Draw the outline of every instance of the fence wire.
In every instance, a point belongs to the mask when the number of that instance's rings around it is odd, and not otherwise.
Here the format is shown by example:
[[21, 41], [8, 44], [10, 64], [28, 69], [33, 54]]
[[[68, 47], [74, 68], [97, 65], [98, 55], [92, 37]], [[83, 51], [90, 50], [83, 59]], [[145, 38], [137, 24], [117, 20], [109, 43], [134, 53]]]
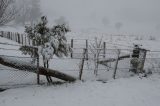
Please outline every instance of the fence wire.
[[[34, 71], [32, 67], [30, 70], [26, 70], [26, 68], [22, 66], [24, 66], [24, 64], [30, 64], [32, 62], [32, 58], [23, 57], [9, 56], [0, 55], [0, 58], [5, 60], [6, 63], [7, 61], [12, 64], [15, 64], [12, 66], [11, 64], [10, 67], [4, 66], [5, 65], [0, 65], [0, 88], [11, 88], [16, 86], [14, 85], [20, 86], [24, 85], [23, 86], [27, 85], [25, 86], [32, 84], [36, 84], [37, 80], [36, 82], [36, 76], [35, 71], [36, 73], [36, 69], [35, 67]], [[29, 69], [29, 67], [27, 68]], [[32, 64], [33, 66], [33, 63]]]
[[[0, 54], [0, 58], [6, 59], [10, 61], [12, 61], [12, 63], [17, 62], [20, 68], [14, 67], [10, 68], [3, 65], [0, 65], [0, 88], [9, 86], [20, 85], [25, 85], [36, 84], [37, 82], [37, 75], [35, 74], [36, 70], [36, 66], [35, 58], [34, 58], [27, 56], [22, 55], [18, 56], [13, 54], [13, 55]], [[115, 48], [89, 48], [86, 39], [82, 39], [80, 40], [84, 42], [79, 43], [78, 40], [74, 40], [74, 44], [72, 41], [71, 44], [73, 43], [71, 55], [67, 57], [61, 58], [55, 57], [55, 56], [50, 60], [56, 61], [58, 60], [63, 61], [68, 64], [68, 61], [72, 61], [75, 60], [79, 62], [81, 61], [84, 56], [83, 55], [83, 50], [87, 48], [87, 52], [85, 58], [85, 65], [83, 69], [85, 74], [85, 72], [93, 72], [95, 69], [95, 63], [97, 58], [95, 58], [96, 52], [98, 50], [100, 50], [99, 54], [98, 61], [105, 61], [114, 60], [109, 62], [108, 62], [104, 65], [100, 64], [98, 68], [99, 71], [106, 71], [104, 72], [113, 71], [115, 68], [115, 61], [117, 58], [117, 49]], [[120, 56], [126, 56], [125, 58], [121, 59], [118, 63], [117, 71], [120, 72], [129, 72], [131, 60], [131, 56], [133, 51], [133, 47], [131, 46], [124, 45], [120, 44], [114, 44], [110, 42], [105, 42], [114, 46], [122, 46], [128, 48], [126, 49], [120, 49]], [[156, 72], [160, 73], [160, 52], [159, 50], [155, 51], [148, 51], [145, 59], [144, 70], [149, 71]], [[24, 35], [13, 33], [14, 36], [10, 36], [13, 35], [6, 32], [5, 34], [3, 31], [3, 36], [1, 32], [0, 36], [10, 39], [19, 43], [20, 44], [1, 43], [0, 41], [0, 45], [4, 45], [15, 46], [19, 47], [23, 45], [29, 45], [33, 47], [30, 40]], [[69, 65], [72, 67], [69, 67], [61, 66], [60, 69], [65, 67], [65, 72], [69, 72], [69, 74], [76, 72], [77, 76], [79, 72], [79, 66], [75, 67], [72, 68], [73, 65]], [[20, 52], [19, 49], [14, 49], [5, 47], [1, 47], [0, 49], [1, 51], [10, 52]], [[27, 70], [22, 66], [25, 64], [30, 64], [35, 66], [35, 67], [30, 69], [31, 70]], [[40, 61], [44, 58], [40, 57]], [[42, 63], [39, 65], [43, 66]], [[78, 65], [80, 64], [75, 64]]]

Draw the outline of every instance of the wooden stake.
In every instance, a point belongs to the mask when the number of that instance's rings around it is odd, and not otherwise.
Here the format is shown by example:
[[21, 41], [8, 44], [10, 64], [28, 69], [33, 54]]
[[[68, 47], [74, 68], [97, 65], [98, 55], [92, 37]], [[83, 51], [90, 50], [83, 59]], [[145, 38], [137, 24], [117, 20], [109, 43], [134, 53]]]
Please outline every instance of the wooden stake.
[[103, 43], [103, 50], [104, 48], [103, 53], [103, 55], [104, 53], [103, 58], [107, 57], [105, 56], [106, 54], [106, 42]]
[[83, 54], [82, 62], [80, 66], [79, 79], [82, 80], [82, 77], [84, 64], [86, 52], [88, 50], [84, 49]]
[[[40, 84], [40, 74], [39, 74], [39, 56], [37, 52], [37, 84]], [[38, 51], [37, 51], [38, 52]]]
[[88, 40], [86, 40], [86, 60], [88, 60]]
[[115, 80], [117, 68], [120, 55], [120, 50], [118, 48], [118, 53], [116, 61], [114, 70], [113, 77]]
[[24, 43], [23, 37], [24, 37], [22, 33], [21, 35], [22, 39], [22, 46]]
[[[71, 39], [71, 48], [73, 48], [73, 39]], [[73, 58], [73, 50], [71, 53], [71, 58]]]

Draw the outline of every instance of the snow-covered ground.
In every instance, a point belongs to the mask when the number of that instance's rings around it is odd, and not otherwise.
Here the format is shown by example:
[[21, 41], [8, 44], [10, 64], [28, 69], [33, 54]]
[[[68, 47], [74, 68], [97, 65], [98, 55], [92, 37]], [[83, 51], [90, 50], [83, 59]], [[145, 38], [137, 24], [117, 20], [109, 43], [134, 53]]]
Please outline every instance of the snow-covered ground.
[[[15, 85], [13, 88], [0, 93], [0, 106], [45, 106], [55, 105], [56, 106], [98, 106], [96, 105], [105, 106], [152, 106], [159, 106], [160, 102], [160, 84], [159, 86], [160, 81], [160, 77], [159, 73], [155, 73], [147, 78], [140, 78], [137, 76], [131, 77], [130, 74], [131, 74], [128, 70], [122, 69], [117, 71], [117, 79], [115, 80], [112, 79], [113, 69], [109, 71], [106, 71], [108, 69], [101, 65], [100, 68], [107, 69], [105, 70], [100, 70], [97, 78], [93, 73], [93, 63], [89, 61], [85, 63], [84, 69], [89, 69], [84, 71], [83, 78], [85, 82], [81, 82], [79, 81], [75, 82], [75, 83], [49, 86], [44, 85], [40, 86], [36, 85], [36, 74], [25, 72], [17, 71], [13, 71], [13, 69], [5, 70], [0, 70], [0, 85], [6, 85], [4, 84]], [[159, 47], [160, 45], [158, 37], [154, 40], [150, 40], [150, 36], [141, 36], [141, 38], [137, 38], [137, 36], [110, 36], [105, 34], [95, 33], [73, 33], [68, 33], [67, 35], [68, 39], [74, 38], [79, 39], [88, 39], [92, 40], [95, 36], [99, 36], [103, 35], [104, 38], [107, 43], [107, 48], [132, 49], [134, 43], [142, 44], [142, 47], [152, 51], [160, 51]], [[79, 65], [81, 60], [75, 59], [69, 59], [63, 58], [59, 59], [55, 56], [50, 63], [50, 68], [58, 70], [76, 77], [78, 77], [79, 73]], [[12, 51], [0, 49], [0, 55], [16, 56], [25, 57], [29, 57], [24, 55], [18, 50], [19, 46], [4, 45], [0, 45], [0, 48], [15, 49], [17, 50]], [[148, 59], [145, 65], [146, 69], [152, 68], [151, 63], [159, 65], [160, 61], [160, 53], [148, 53], [147, 55]], [[18, 44], [14, 42], [0, 37], [0, 43]], [[129, 65], [129, 60], [126, 60], [119, 63], [119, 67], [125, 67]], [[84, 40], [79, 40], [76, 47], [80, 45], [84, 44]], [[22, 84], [29, 84], [19, 88], [14, 87]], [[130, 53], [129, 51], [122, 51], [123, 54]], [[150, 60], [151, 57], [157, 59], [156, 61]], [[7, 67], [1, 66], [0, 67], [4, 69]], [[102, 81], [96, 81], [98, 80], [104, 80]], [[160, 72], [158, 68], [157, 71]]]
[[125, 78], [123, 78], [115, 80], [111, 80], [106, 83], [99, 82], [97, 81], [77, 82], [70, 84], [66, 84], [54, 86], [31, 86], [23, 88], [11, 89], [0, 93], [0, 106], [52, 106], [50, 105], [57, 106], [159, 106], [160, 102], [160, 93], [159, 95], [160, 89], [160, 75], [152, 75], [151, 77], [145, 78], [140, 79], [139, 77]]

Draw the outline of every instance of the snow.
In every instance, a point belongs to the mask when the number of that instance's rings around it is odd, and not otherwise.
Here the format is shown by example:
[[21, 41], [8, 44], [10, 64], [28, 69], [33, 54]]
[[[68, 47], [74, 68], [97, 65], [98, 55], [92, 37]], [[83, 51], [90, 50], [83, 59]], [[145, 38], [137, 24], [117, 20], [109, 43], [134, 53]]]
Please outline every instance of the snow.
[[[160, 102], [160, 93], [159, 95], [160, 89], [160, 73], [154, 73], [146, 78], [145, 77], [133, 76], [131, 78], [131, 73], [126, 69], [122, 69], [117, 71], [116, 80], [112, 80], [113, 70], [112, 68], [109, 72], [105, 67], [100, 65], [99, 69], [100, 68], [104, 68], [107, 70], [99, 70], [97, 78], [93, 73], [93, 62], [85, 62], [84, 71], [82, 78], [84, 82], [79, 81], [72, 83], [66, 83], [58, 85], [46, 86], [48, 85], [36, 85], [36, 74], [20, 71], [21, 70], [15, 71], [14, 69], [5, 67], [0, 65], [0, 68], [7, 68], [8, 70], [0, 70], [0, 85], [10, 85], [12, 89], [9, 89], [3, 92], [0, 92], [0, 106], [44, 106], [49, 106], [53, 105], [58, 106], [75, 106], [73, 105], [80, 106], [99, 106], [97, 105], [104, 106], [159, 106]], [[141, 40], [135, 40], [136, 36], [111, 36], [113, 37], [105, 35], [104, 38], [108, 43], [107, 48], [111, 48], [130, 49], [133, 47], [133, 43], [137, 43], [142, 44], [144, 48], [154, 51], [160, 50], [159, 47], [160, 46], [159, 39], [153, 40], [149, 40], [148, 37], [145, 37]], [[79, 72], [79, 65], [81, 60], [67, 58], [69, 57], [58, 58], [54, 56], [50, 61], [50, 68], [55, 69], [68, 74], [74, 76], [78, 78]], [[0, 48], [16, 49], [17, 51], [0, 50], [0, 55], [16, 56], [29, 57], [24, 55], [18, 50], [20, 46], [2, 45], [0, 44]], [[67, 39], [76, 38], [85, 39], [89, 38], [91, 40], [95, 37], [102, 34], [96, 33], [77, 33], [72, 32], [67, 34]], [[129, 67], [129, 58], [119, 63], [119, 67]], [[0, 37], [0, 43], [5, 43], [19, 45], [13, 41], [8, 40]], [[158, 63], [159, 53], [152, 54], [148, 53], [146, 57], [156, 57]], [[155, 64], [153, 60], [147, 60], [145, 66], [146, 70], [149, 66], [152, 70], [150, 62]], [[85, 46], [83, 40], [77, 40], [77, 48], [78, 45]], [[122, 55], [130, 53], [128, 51], [122, 51]], [[44, 82], [44, 79], [41, 75], [41, 81]], [[41, 61], [40, 62], [42, 66], [42, 57], [40, 57]], [[121, 44], [116, 46], [112, 44]], [[108, 51], [110, 52], [114, 54], [113, 51]], [[26, 62], [26, 59], [21, 59]], [[58, 81], [57, 78], [53, 80]], [[156, 70], [159, 72], [159, 69]]]
[[137, 77], [134, 77], [125, 79], [125, 78], [114, 80], [109, 81], [105, 83], [94, 81], [80, 82], [76, 82], [71, 84], [67, 84], [51, 86], [33, 86], [8, 90], [0, 94], [0, 105], [3, 106], [45, 106], [43, 105], [48, 106], [52, 105], [59, 106], [99, 106], [97, 105], [104, 106], [159, 106], [160, 101], [160, 94], [159, 96], [160, 88], [160, 77], [159, 75], [155, 75], [148, 78], [145, 78], [141, 79]]
[[0, 27], [0, 30], [3, 31], [8, 31], [15, 32], [24, 33], [24, 27], [18, 26], [2, 26], [4, 27]]
[[[130, 64], [130, 59], [121, 60], [118, 64], [118, 68], [115, 81], [112, 77], [115, 63], [109, 64], [110, 68], [99, 65], [98, 77], [93, 74], [94, 66], [93, 60], [85, 61], [83, 73], [82, 77], [83, 81], [78, 80], [73, 83], [68, 83], [56, 84], [48, 86], [45, 76], [40, 76], [41, 82], [42, 85], [37, 85], [37, 78], [36, 74], [22, 70], [19, 70], [0, 65], [0, 88], [9, 88], [0, 93], [0, 106], [159, 106], [160, 102], [160, 52], [152, 52], [155, 51], [160, 51], [160, 37], [158, 36], [160, 33], [158, 26], [159, 26], [159, 19], [157, 13], [159, 13], [159, 1], [145, 0], [118, 0], [116, 5], [114, 0], [76, 0], [60, 0], [56, 1], [50, 0], [41, 0], [41, 6], [43, 14], [49, 18], [49, 27], [54, 23], [66, 22], [70, 26], [72, 31], [66, 34], [67, 39], [69, 44], [71, 39], [74, 39], [74, 45], [73, 50], [74, 52], [73, 57], [80, 58], [82, 57], [83, 50], [86, 46], [86, 39], [88, 39], [89, 45], [93, 43], [95, 37], [103, 37], [103, 39], [106, 43], [106, 58], [117, 58], [117, 49], [122, 49], [120, 55], [121, 56], [127, 55], [131, 53], [133, 48], [133, 44], [143, 45], [141, 47], [151, 51], [147, 51], [147, 57], [144, 68], [147, 72], [152, 71], [153, 74], [143, 77], [143, 75], [135, 75], [128, 71]], [[72, 59], [69, 57], [63, 57], [59, 58], [51, 54], [54, 50], [49, 47], [45, 47], [42, 54], [46, 60], [50, 60], [49, 64], [50, 68], [68, 74], [77, 78], [79, 77], [79, 67], [82, 60], [78, 59]], [[9, 45], [0, 44], [0, 56], [6, 59], [6, 61], [15, 62], [15, 61], [21, 65], [28, 64], [33, 64], [29, 55], [24, 55], [19, 50], [20, 44], [0, 37], [0, 43], [8, 43]], [[4, 26], [0, 27], [0, 31], [7, 31], [23, 33], [25, 28], [17, 26]], [[59, 44], [58, 40], [54, 38], [51, 38], [51, 45], [58, 49]], [[124, 24], [119, 30], [115, 28], [116, 23]], [[40, 55], [40, 66], [43, 66], [43, 57]], [[59, 79], [53, 79], [53, 81], [59, 81]], [[94, 58], [93, 54], [88, 57]], [[64, 40], [63, 44], [68, 46]], [[58, 8], [62, 6], [64, 8]], [[102, 61], [105, 58], [101, 58]]]
[[51, 45], [50, 43], [46, 43], [44, 47], [43, 47], [41, 51], [42, 51], [41, 54], [42, 54], [44, 63], [47, 64], [47, 60], [48, 62], [53, 56], [54, 50]]

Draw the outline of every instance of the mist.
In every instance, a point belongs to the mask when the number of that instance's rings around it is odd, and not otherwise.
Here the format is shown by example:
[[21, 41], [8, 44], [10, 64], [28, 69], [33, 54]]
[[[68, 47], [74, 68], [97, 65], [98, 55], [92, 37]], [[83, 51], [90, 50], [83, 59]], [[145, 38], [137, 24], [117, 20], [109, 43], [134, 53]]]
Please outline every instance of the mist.
[[[55, 23], [53, 21], [62, 16], [66, 18], [66, 19], [69, 23], [72, 30], [94, 30], [106, 32], [111, 33], [119, 33], [140, 34], [147, 34], [156, 35], [160, 34], [159, 25], [160, 27], [160, 5], [159, 7], [160, 1], [158, 0], [41, 0], [41, 5], [43, 14], [46, 15], [51, 23]], [[117, 23], [121, 23], [121, 27], [117, 29], [116, 25]]]

